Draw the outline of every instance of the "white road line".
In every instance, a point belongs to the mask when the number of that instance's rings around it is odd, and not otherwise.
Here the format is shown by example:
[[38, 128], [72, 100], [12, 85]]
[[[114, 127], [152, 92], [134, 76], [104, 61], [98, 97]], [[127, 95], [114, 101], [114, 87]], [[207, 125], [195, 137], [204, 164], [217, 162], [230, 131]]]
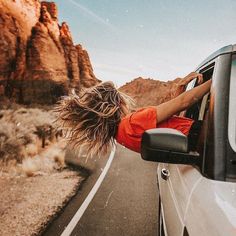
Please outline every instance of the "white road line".
[[116, 152], [116, 147], [114, 146], [110, 154], [109, 158], [103, 171], [100, 175], [98, 179], [90, 192], [86, 198], [83, 203], [77, 211], [67, 226], [62, 233], [61, 236], [69, 236], [72, 232], [75, 227], [83, 215], [85, 211], [89, 205], [96, 193], [104, 179], [109, 169], [114, 158], [115, 150]]

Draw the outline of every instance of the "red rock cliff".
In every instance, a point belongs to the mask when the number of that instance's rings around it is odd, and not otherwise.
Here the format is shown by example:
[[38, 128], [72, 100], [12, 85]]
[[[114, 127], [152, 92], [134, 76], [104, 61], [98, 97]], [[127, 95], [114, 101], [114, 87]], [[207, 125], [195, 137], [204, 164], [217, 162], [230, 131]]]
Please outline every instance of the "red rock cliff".
[[137, 107], [141, 107], [158, 105], [175, 97], [180, 94], [180, 93], [184, 91], [178, 87], [178, 84], [179, 78], [176, 79], [172, 81], [165, 82], [157, 80], [151, 79], [146, 79], [139, 77], [119, 88], [119, 90], [129, 95], [134, 99], [137, 106]]
[[59, 96], [66, 94], [70, 88], [74, 88], [78, 89], [82, 86], [90, 87], [98, 82], [93, 72], [92, 66], [87, 52], [79, 45], [75, 46], [68, 26], [64, 21], [60, 26], [58, 20], [58, 12], [56, 4], [52, 2], [40, 2], [37, 0], [0, 0], [0, 94], [1, 98], [5, 96], [14, 101], [27, 104], [32, 103], [37, 103], [50, 104], [55, 102]]

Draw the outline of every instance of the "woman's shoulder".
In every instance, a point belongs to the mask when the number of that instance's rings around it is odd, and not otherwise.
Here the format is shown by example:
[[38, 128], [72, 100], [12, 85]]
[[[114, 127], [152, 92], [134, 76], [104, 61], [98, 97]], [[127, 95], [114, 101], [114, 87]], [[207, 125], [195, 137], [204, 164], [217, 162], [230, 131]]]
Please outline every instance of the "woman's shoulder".
[[142, 107], [137, 109], [130, 114], [132, 115], [141, 114], [145, 115], [146, 113], [146, 115], [150, 113], [151, 112], [156, 112], [156, 107], [152, 106], [147, 106], [149, 107]]
[[152, 106], [148, 106], [150, 107], [145, 107], [137, 109], [137, 110], [130, 114], [130, 119], [134, 121], [143, 121], [147, 119], [156, 118], [156, 108]]
[[157, 118], [156, 109], [157, 108], [149, 106], [151, 107], [147, 107], [141, 108], [130, 114], [129, 118], [129, 122], [135, 133], [142, 133], [146, 130], [148, 129], [155, 128], [157, 123]]
[[120, 123], [119, 124], [119, 129], [132, 130], [133, 133], [138, 133], [143, 132], [148, 129], [155, 128], [157, 123], [157, 121], [156, 108], [151, 106], [147, 107], [145, 107], [137, 109], [137, 110], [130, 113], [121, 119]]

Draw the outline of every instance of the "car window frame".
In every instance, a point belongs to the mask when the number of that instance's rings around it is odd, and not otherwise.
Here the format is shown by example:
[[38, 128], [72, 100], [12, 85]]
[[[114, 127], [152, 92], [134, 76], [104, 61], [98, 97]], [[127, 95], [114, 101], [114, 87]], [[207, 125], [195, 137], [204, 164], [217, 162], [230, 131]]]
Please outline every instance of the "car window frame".
[[[206, 110], [208, 103], [210, 99], [210, 92], [209, 92], [198, 102], [200, 105], [200, 107], [198, 113], [198, 118], [195, 120], [201, 120], [206, 123], [206, 131], [202, 128], [200, 132], [199, 137], [198, 144], [203, 146], [199, 146], [197, 151], [199, 151], [200, 156], [202, 159], [202, 168], [200, 169], [200, 173], [205, 176], [205, 174], [203, 170], [204, 164], [206, 160], [206, 149], [209, 124], [209, 120], [205, 121], [204, 120], [205, 117], [207, 112]], [[204, 66], [204, 67], [199, 69], [197, 72], [202, 73], [203, 75], [211, 71], [212, 71], [210, 76], [205, 81], [212, 79], [215, 70], [216, 64], [215, 60], [214, 60], [205, 65]], [[186, 91], [191, 89], [197, 86], [197, 80], [194, 80], [194, 82], [192, 81], [188, 84], [192, 83], [191, 84], [186, 87]], [[187, 117], [186, 113], [187, 115], [189, 108], [181, 113], [182, 116]], [[200, 140], [200, 138], [203, 138], [203, 140]], [[192, 108], [191, 106], [190, 110]], [[209, 117], [206, 118], [209, 119]]]
[[[232, 99], [236, 97], [235, 96], [232, 90], [232, 60], [236, 59], [236, 52], [234, 52], [233, 54], [232, 52], [231, 63], [230, 73], [229, 90], [229, 100], [228, 117], [228, 121], [227, 140], [227, 156], [226, 169], [226, 173], [225, 180], [231, 182], [236, 182], [236, 152], [232, 145], [232, 140], [230, 140], [230, 132], [232, 132], [234, 127], [233, 128], [231, 124], [232, 120], [231, 120], [235, 113], [235, 109], [233, 109], [232, 104]], [[235, 134], [236, 136], [236, 131], [232, 133]], [[235, 78], [234, 81], [235, 83]]]
[[[235, 78], [236, 76], [236, 54], [233, 54], [232, 56], [232, 60], [230, 76], [230, 83], [229, 96], [229, 100], [228, 123], [228, 138], [232, 149], [236, 152], [236, 108], [235, 110], [236, 102], [236, 97], [233, 88], [236, 88], [236, 78], [233, 80], [232, 74], [234, 73]], [[233, 61], [235, 61], [235, 64], [233, 68], [233, 65]]]

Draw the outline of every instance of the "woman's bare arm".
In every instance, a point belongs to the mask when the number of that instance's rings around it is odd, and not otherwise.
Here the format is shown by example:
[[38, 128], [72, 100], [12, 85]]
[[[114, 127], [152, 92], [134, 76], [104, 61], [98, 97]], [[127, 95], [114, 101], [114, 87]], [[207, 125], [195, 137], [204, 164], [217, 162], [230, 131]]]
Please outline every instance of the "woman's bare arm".
[[158, 123], [163, 121], [169, 118], [175, 114], [181, 111], [185, 110], [194, 104], [200, 99], [208, 92], [209, 92], [211, 85], [211, 80], [208, 80], [208, 81], [192, 89], [181, 94], [175, 98], [171, 100], [161, 104], [156, 107], [157, 113], [157, 121]]
[[178, 78], [179, 80], [175, 82], [172, 88], [169, 92], [170, 92], [171, 99], [173, 99], [181, 94], [185, 91], [186, 87], [193, 79], [197, 78], [199, 84], [201, 84], [203, 82], [203, 78], [202, 74], [195, 72], [191, 72], [186, 76], [182, 78]]

